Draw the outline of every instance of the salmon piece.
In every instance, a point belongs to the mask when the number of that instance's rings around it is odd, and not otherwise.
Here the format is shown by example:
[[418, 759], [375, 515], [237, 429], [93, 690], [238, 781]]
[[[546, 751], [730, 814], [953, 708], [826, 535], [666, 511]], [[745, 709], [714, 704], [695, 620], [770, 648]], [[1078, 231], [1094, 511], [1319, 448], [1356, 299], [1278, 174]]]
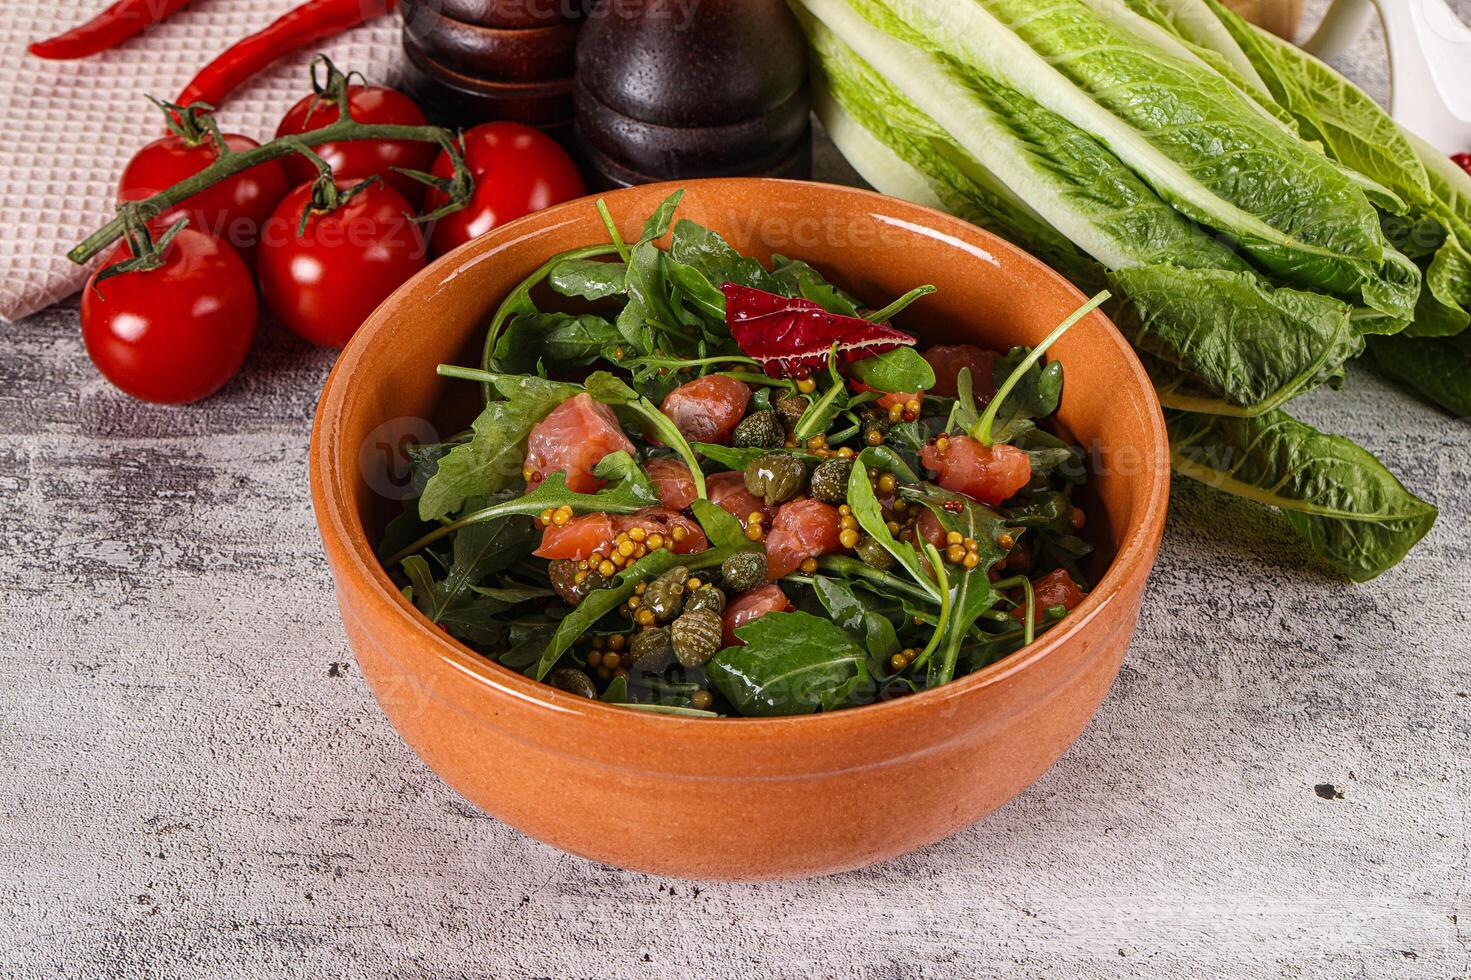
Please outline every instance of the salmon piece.
[[[604, 513], [591, 513], [574, 517], [565, 525], [550, 525], [544, 529], [541, 544], [533, 553], [542, 558], [583, 560], [595, 553], [609, 554], [618, 534], [639, 526], [650, 534], [658, 533], [664, 536], [674, 554], [689, 554], [706, 550], [709, 545], [703, 531], [697, 523], [677, 511], [665, 508], [652, 508], [629, 515], [611, 515]], [[683, 527], [684, 533], [677, 542], [672, 532], [675, 527]]]
[[994, 394], [993, 362], [1001, 355], [996, 352], [968, 344], [934, 346], [921, 354], [935, 372], [936, 380], [932, 393], [946, 397], [957, 397], [957, 376], [962, 368], [970, 368], [974, 398], [978, 406], [985, 406]]
[[661, 406], [662, 412], [671, 419], [676, 427], [687, 440], [710, 443], [725, 444], [745, 414], [751, 395], [750, 388], [742, 382], [723, 375], [709, 375], [683, 384], [667, 395]]
[[[1040, 621], [1046, 609], [1060, 605], [1070, 611], [1083, 601], [1085, 594], [1065, 569], [1057, 569], [1032, 581], [1035, 603], [1034, 622]], [[1020, 621], [1025, 619], [1025, 605], [1020, 605], [1012, 611], [1012, 615]], [[1024, 597], [1019, 591], [1016, 596], [1018, 602], [1022, 602]]]
[[[679, 512], [668, 508], [651, 508], [631, 515], [615, 515], [613, 519], [615, 535], [639, 526], [650, 534], [661, 533], [669, 543], [670, 550], [677, 554], [689, 554], [707, 550], [710, 545], [699, 524]], [[680, 541], [675, 541], [671, 532], [676, 527], [682, 527], [686, 533]]]
[[797, 569], [804, 560], [840, 550], [840, 516], [835, 507], [811, 498], [798, 498], [782, 505], [772, 520], [771, 528], [765, 539], [768, 562], [768, 576], [775, 581]]
[[647, 462], [645, 469], [656, 486], [659, 498], [665, 507], [682, 510], [690, 506], [697, 497], [696, 490], [692, 475], [686, 464], [673, 458], [657, 458]]
[[1025, 486], [1031, 478], [1030, 460], [1025, 452], [1007, 444], [987, 446], [967, 435], [945, 436], [924, 446], [919, 454], [924, 465], [937, 473], [936, 483], [943, 488], [964, 494], [990, 506], [1000, 504]]
[[947, 532], [934, 513], [925, 507], [921, 512], [916, 524], [916, 529], [921, 538], [938, 549], [943, 550], [947, 543]]
[[754, 512], [760, 512], [765, 516], [767, 512], [762, 499], [750, 494], [745, 485], [744, 474], [735, 472], [723, 472], [707, 477], [707, 493], [710, 501], [737, 518], [745, 528], [749, 515]]
[[591, 513], [574, 517], [564, 525], [550, 525], [544, 529], [541, 544], [533, 553], [537, 556], [550, 559], [584, 560], [595, 552], [604, 551], [615, 538], [613, 518], [605, 513]]
[[528, 492], [535, 489], [547, 476], [559, 471], [564, 473], [568, 489], [580, 493], [593, 493], [605, 484], [593, 475], [593, 470], [605, 456], [618, 451], [636, 454], [635, 447], [622, 431], [611, 408], [597, 401], [588, 393], [582, 392], [561, 404], [532, 428], [528, 438], [528, 449], [525, 465], [531, 475], [527, 478]]
[[790, 611], [795, 608], [777, 585], [768, 583], [747, 591], [734, 599], [727, 605], [723, 619], [723, 641], [726, 647], [744, 645], [744, 641], [734, 634], [735, 629], [768, 613]]

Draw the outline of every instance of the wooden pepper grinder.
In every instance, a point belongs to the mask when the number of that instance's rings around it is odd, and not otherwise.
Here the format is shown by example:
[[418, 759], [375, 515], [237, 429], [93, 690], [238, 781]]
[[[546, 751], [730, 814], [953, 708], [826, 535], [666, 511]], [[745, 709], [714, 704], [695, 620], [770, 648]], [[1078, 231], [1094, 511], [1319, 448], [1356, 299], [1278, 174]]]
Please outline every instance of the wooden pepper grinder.
[[609, 188], [661, 180], [740, 175], [810, 178], [811, 169], [811, 126], [805, 38], [784, 0], [604, 0], [593, 7], [577, 41], [574, 110], [577, 139], [595, 182]]
[[583, 0], [406, 0], [403, 4], [404, 85], [436, 122], [465, 127], [492, 120], [509, 119], [537, 126], [570, 143], [574, 52], [583, 13]]

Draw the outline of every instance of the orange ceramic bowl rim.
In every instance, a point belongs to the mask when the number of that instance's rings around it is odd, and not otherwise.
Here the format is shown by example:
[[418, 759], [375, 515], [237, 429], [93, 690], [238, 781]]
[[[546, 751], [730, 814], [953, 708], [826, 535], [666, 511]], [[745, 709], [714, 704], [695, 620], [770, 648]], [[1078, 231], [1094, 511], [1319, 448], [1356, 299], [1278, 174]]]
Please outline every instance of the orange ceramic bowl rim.
[[[394, 584], [351, 506], [347, 481], [361, 479], [355, 468], [338, 465], [343, 458], [323, 421], [340, 413], [354, 370], [396, 308], [432, 283], [453, 277], [452, 269], [505, 243], [519, 242], [556, 226], [557, 219], [575, 209], [592, 208], [593, 196], [561, 204], [509, 222], [445, 255], [401, 287], [372, 314], [341, 353], [325, 384], [314, 422], [310, 458], [312, 494], [325, 550], [348, 558], [336, 576], [336, 588], [367, 596], [374, 610], [406, 626], [423, 645], [405, 656], [437, 656], [494, 692], [543, 708], [549, 719], [573, 715], [582, 720], [668, 734], [672, 726], [698, 725], [701, 733], [720, 741], [721, 734], [841, 735], [844, 729], [868, 726], [880, 716], [894, 721], [908, 714], [928, 714], [1037, 665], [1086, 631], [1120, 592], [1149, 576], [1160, 543], [1169, 495], [1168, 439], [1162, 411], [1148, 375], [1126, 339], [1103, 313], [1095, 310], [1073, 330], [1100, 329], [1127, 365], [1149, 408], [1145, 422], [1149, 443], [1141, 448], [1141, 482], [1148, 490], [1132, 510], [1125, 534], [1102, 578], [1068, 617], [1025, 647], [984, 668], [940, 686], [882, 702], [807, 715], [766, 718], [693, 718], [638, 711], [563, 692], [490, 660], [432, 625]], [[988, 248], [1012, 254], [1038, 267], [1037, 272], [1084, 303], [1087, 298], [1057, 272], [1013, 244], [961, 219], [921, 206], [853, 187], [766, 178], [714, 178], [628, 188], [602, 195], [612, 209], [626, 196], [682, 188], [693, 193], [712, 187], [759, 184], [796, 185], [834, 195], [847, 204], [877, 198], [886, 210], [908, 210], [930, 228], [983, 239]]]

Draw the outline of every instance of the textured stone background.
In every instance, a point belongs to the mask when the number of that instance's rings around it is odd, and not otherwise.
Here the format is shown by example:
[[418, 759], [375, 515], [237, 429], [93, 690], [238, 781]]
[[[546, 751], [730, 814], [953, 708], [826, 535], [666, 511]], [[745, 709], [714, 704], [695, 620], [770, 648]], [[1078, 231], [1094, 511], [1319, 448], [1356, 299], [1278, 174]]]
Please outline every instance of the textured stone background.
[[[675, 883], [585, 863], [525, 838], [464, 804], [414, 758], [383, 719], [355, 670], [342, 635], [307, 498], [306, 447], [316, 394], [332, 359], [267, 330], [244, 375], [219, 396], [185, 411], [140, 406], [96, 377], [79, 344], [75, 310], [57, 309], [12, 326], [0, 364], [0, 533], [6, 569], [0, 620], [0, 975], [269, 975], [964, 977], [1464, 977], [1471, 973], [1471, 920], [1466, 920], [1471, 556], [1468, 429], [1357, 371], [1343, 393], [1319, 392], [1301, 406], [1308, 420], [1366, 443], [1443, 511], [1441, 523], [1408, 563], [1373, 584], [1354, 588], [1315, 572], [1281, 522], [1188, 485], [1180, 488], [1134, 650], [1095, 723], [1047, 776], [980, 826], [882, 867], [822, 880], [763, 886]], [[1369, 43], [1348, 68], [1382, 95], [1382, 58]], [[1340, 786], [1341, 800], [1318, 796], [1322, 783]]]

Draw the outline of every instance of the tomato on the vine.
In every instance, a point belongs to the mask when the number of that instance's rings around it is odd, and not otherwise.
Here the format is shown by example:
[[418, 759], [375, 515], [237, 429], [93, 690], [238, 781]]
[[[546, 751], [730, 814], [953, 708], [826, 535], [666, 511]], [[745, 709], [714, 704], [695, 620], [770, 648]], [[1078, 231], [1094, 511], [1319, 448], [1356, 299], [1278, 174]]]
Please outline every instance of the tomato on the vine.
[[[515, 218], [584, 195], [587, 191], [574, 161], [556, 141], [539, 130], [517, 122], [497, 121], [473, 127], [463, 134], [465, 163], [475, 183], [472, 199], [464, 208], [436, 220], [430, 243], [438, 256]], [[445, 179], [453, 175], [454, 165], [448, 153], [441, 151], [430, 172]], [[431, 188], [426, 198], [426, 209], [433, 210], [447, 202], [444, 193]]]
[[311, 211], [302, 230], [302, 214], [313, 206], [313, 184], [299, 185], [284, 198], [265, 227], [258, 263], [259, 279], [267, 305], [288, 328], [317, 346], [343, 346], [364, 320], [387, 296], [426, 265], [426, 249], [420, 227], [411, 221], [412, 209], [403, 196], [381, 181], [354, 185], [340, 180], [336, 183], [345, 200], [333, 211]]
[[[434, 161], [438, 148], [434, 143], [410, 140], [359, 140], [318, 144], [312, 148], [331, 168], [336, 179], [354, 181], [377, 175], [388, 183], [416, 205], [423, 199], [425, 185], [391, 169], [395, 167], [426, 171]], [[388, 87], [355, 85], [348, 88], [349, 112], [356, 122], [373, 125], [425, 126], [428, 122], [423, 112], [411, 98]], [[339, 117], [337, 105], [313, 95], [303, 98], [287, 111], [276, 131], [276, 137], [305, 134], [337, 122]], [[315, 179], [319, 173], [310, 160], [300, 154], [293, 154], [283, 159], [288, 179], [292, 186]]]
[[[290, 188], [281, 162], [269, 161], [227, 178], [173, 206], [152, 222], [160, 230], [174, 223], [179, 217], [189, 217], [190, 228], [210, 234], [235, 247], [248, 262], [252, 259], [261, 226]], [[118, 203], [145, 199], [203, 171], [220, 157], [217, 149], [208, 136], [195, 143], [180, 135], [169, 135], [145, 145], [129, 161], [120, 177], [117, 195]], [[223, 134], [224, 143], [233, 152], [243, 152], [260, 146], [255, 140], [240, 134]]]
[[[234, 249], [209, 234], [186, 227], [164, 244], [159, 265], [117, 274], [99, 282], [100, 269], [84, 289], [81, 310], [82, 332], [87, 351], [100, 372], [115, 386], [134, 397], [153, 402], [176, 404], [199, 400], [215, 392], [235, 375], [250, 349], [258, 314], [256, 291], [248, 268]], [[132, 250], [125, 243], [110, 256], [103, 269], [132, 258]]]

